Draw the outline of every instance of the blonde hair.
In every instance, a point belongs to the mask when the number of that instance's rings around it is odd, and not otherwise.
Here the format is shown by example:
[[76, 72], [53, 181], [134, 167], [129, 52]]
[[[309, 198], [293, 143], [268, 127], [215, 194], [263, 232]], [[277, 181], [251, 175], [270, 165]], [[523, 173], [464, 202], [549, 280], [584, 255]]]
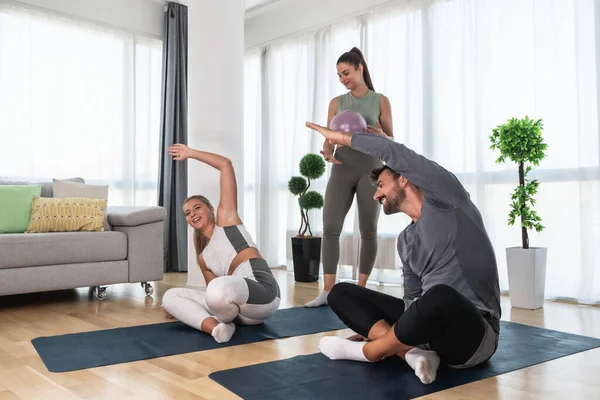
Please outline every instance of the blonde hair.
[[[201, 231], [194, 228], [194, 233], [193, 240], [196, 252], [196, 260], [207, 245], [209, 240]], [[200, 195], [192, 195], [185, 200], [183, 204], [185, 205], [188, 201], [194, 200], [198, 200], [205, 204], [208, 207], [214, 209], [212, 205], [208, 199], [204, 196]], [[213, 222], [215, 219], [214, 210], [212, 214]]]

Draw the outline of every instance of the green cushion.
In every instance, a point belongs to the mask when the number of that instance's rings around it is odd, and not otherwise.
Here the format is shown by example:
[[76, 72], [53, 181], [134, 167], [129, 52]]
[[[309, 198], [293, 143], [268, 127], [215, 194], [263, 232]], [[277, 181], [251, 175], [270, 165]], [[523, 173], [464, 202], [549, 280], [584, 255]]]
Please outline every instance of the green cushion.
[[34, 196], [40, 196], [41, 192], [41, 185], [0, 185], [0, 233], [23, 233], [27, 230], [31, 215], [31, 207]]

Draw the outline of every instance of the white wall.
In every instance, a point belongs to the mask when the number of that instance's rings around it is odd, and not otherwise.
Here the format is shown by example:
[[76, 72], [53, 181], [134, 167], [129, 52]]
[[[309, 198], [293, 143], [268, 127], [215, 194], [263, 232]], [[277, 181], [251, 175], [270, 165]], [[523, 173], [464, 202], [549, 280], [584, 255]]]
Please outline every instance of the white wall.
[[[277, 39], [307, 31], [313, 30], [343, 19], [357, 16], [374, 7], [383, 6], [390, 3], [399, 2], [392, 0], [281, 0], [272, 4], [246, 15], [245, 22], [245, 50], [266, 44]], [[413, 0], [405, 0], [408, 2]]]
[[164, 4], [159, 1], [153, 0], [16, 0], [16, 3], [24, 3], [38, 7], [42, 9], [46, 9], [123, 29], [133, 31], [158, 38], [162, 37], [163, 16], [164, 10]]

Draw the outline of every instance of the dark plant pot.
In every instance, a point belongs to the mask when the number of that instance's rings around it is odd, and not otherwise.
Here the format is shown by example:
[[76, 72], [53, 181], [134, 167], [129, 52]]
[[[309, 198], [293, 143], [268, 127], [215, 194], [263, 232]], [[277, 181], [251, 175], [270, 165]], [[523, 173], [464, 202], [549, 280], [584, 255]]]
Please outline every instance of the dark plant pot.
[[294, 272], [294, 280], [300, 282], [314, 282], [318, 280], [320, 266], [321, 244], [321, 238], [319, 237], [304, 238], [300, 237], [291, 237], [292, 245]]

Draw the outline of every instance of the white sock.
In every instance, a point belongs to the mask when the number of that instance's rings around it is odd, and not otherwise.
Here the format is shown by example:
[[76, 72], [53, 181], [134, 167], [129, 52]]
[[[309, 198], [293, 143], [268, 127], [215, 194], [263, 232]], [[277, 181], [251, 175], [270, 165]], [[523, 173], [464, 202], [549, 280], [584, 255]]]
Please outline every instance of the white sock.
[[234, 323], [230, 322], [231, 323], [219, 323], [212, 331], [212, 335], [218, 343], [224, 343], [230, 340], [234, 333], [236, 328]]
[[405, 356], [405, 359], [410, 366], [415, 370], [415, 373], [419, 378], [423, 384], [431, 384], [436, 378], [437, 372], [440, 362], [440, 357], [435, 351], [423, 350], [416, 347], [408, 351]]
[[323, 291], [313, 300], [305, 304], [305, 307], [314, 308], [312, 307], [317, 307], [328, 304], [327, 299], [327, 297], [329, 293], [328, 291]]
[[322, 353], [332, 360], [349, 360], [366, 362], [370, 361], [363, 355], [363, 347], [368, 342], [359, 342], [351, 341], [340, 337], [328, 336], [320, 339], [319, 347]]

